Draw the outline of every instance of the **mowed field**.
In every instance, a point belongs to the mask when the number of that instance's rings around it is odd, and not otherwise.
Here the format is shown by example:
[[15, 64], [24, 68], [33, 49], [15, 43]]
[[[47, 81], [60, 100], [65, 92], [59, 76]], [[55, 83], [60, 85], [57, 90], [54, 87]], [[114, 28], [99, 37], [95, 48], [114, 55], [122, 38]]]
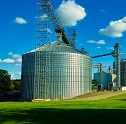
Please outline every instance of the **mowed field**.
[[94, 100], [84, 100], [81, 95], [81, 99], [76, 99], [57, 101], [51, 101], [31, 102], [0, 102], [0, 124], [125, 124], [126, 122], [126, 92], [122, 94], [118, 95], [107, 98], [105, 98]]

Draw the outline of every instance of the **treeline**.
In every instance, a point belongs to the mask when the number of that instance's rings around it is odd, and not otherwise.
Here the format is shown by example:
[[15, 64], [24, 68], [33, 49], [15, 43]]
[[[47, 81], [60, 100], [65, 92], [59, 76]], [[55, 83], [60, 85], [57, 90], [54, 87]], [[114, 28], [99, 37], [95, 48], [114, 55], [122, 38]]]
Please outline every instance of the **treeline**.
[[11, 76], [8, 72], [8, 71], [0, 69], [0, 96], [2, 96], [8, 91], [20, 91], [21, 87], [21, 80], [20, 79], [16, 80], [11, 80]]
[[9, 85], [9, 90], [13, 91], [14, 90], [19, 91], [17, 90], [21, 90], [21, 80], [17, 79], [19, 80], [11, 80], [10, 87]]

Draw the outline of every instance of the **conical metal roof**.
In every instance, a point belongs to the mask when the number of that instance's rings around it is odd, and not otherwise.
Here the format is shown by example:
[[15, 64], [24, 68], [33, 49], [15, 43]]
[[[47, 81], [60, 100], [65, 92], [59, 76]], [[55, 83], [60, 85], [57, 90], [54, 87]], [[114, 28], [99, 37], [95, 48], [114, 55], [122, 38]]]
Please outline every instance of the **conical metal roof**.
[[38, 48], [35, 50], [29, 51], [31, 52], [40, 51], [44, 51], [57, 52], [62, 52], [75, 53], [82, 54], [82, 52], [79, 52], [81, 51], [75, 49], [71, 46], [70, 45], [63, 42], [63, 41], [58, 40], [53, 42], [52, 43], [43, 45], [42, 47]]

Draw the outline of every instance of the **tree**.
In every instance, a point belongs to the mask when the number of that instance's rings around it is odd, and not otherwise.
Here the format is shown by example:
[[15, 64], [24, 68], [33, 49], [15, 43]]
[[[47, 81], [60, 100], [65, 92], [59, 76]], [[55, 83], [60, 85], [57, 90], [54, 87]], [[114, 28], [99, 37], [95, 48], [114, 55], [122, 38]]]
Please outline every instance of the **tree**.
[[16, 82], [15, 80], [14, 89], [17, 90], [21, 90], [21, 82], [17, 80]]
[[14, 85], [11, 81], [10, 87], [9, 85], [9, 90], [12, 91], [14, 91]]
[[10, 77], [11, 77], [8, 72], [8, 71], [0, 69], [0, 93], [4, 93], [3, 92], [8, 90], [11, 84], [11, 80]]

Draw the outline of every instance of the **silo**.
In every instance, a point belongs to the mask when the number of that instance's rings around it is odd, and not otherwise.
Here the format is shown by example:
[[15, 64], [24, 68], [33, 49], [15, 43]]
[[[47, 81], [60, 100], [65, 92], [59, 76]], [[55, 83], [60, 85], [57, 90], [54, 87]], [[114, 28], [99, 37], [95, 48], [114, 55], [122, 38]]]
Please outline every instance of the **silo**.
[[[98, 86], [101, 85], [102, 86], [101, 89], [104, 90], [106, 90], [104, 89], [108, 90], [108, 84], [112, 82], [112, 75], [110, 73], [102, 72], [100, 73], [94, 73], [94, 80], [96, 80]], [[100, 90], [100, 89], [99, 88], [99, 90]]]
[[121, 77], [121, 86], [126, 86], [126, 60], [124, 58], [123, 60], [122, 58], [120, 67]]
[[[50, 100], [59, 99], [66, 99], [70, 98], [87, 93], [91, 92], [92, 72], [92, 62], [91, 57], [88, 56], [75, 49], [69, 45], [61, 41], [55, 41], [55, 42], [45, 45], [41, 47], [36, 50], [30, 51], [29, 53], [23, 54], [22, 59], [22, 88], [21, 93], [22, 99], [26, 100], [41, 99], [52, 99]], [[35, 54], [40, 54], [39, 62], [40, 64], [39, 66], [39, 70], [36, 71], [36, 67]]]

